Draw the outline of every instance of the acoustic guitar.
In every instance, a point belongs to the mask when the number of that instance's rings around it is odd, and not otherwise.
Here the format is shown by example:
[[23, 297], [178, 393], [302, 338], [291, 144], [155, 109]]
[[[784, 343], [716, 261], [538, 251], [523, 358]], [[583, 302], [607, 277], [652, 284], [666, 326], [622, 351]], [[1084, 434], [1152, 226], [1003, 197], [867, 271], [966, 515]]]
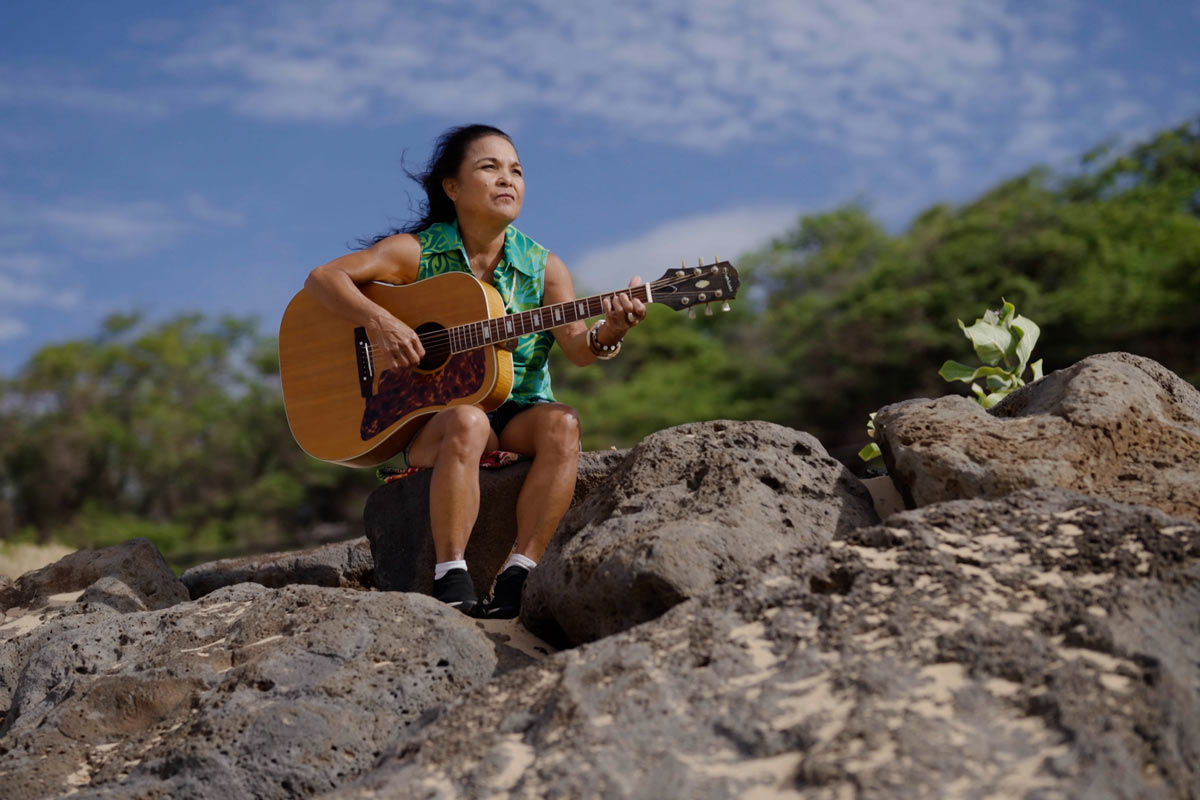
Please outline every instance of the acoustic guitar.
[[521, 336], [603, 314], [602, 300], [626, 292], [646, 303], [660, 303], [677, 310], [690, 309], [718, 301], [727, 310], [740, 285], [738, 272], [726, 261], [671, 270], [650, 284], [507, 315], [497, 289], [464, 272], [450, 272], [407, 285], [371, 283], [361, 287], [365, 295], [417, 331], [426, 354], [418, 366], [408, 370], [376, 370], [373, 344], [365, 329], [326, 310], [312, 294], [302, 289], [289, 303], [280, 326], [279, 349], [282, 386], [288, 423], [298, 444], [312, 457], [349, 466], [373, 467], [401, 452], [429, 415], [452, 405], [471, 404], [490, 412], [507, 400], [513, 381], [511, 346]]

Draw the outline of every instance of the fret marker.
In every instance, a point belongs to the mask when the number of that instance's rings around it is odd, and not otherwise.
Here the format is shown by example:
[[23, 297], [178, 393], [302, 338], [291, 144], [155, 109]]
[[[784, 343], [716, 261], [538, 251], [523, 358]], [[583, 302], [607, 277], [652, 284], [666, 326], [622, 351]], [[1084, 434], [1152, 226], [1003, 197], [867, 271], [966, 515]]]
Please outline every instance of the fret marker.
[[577, 312], [580, 318], [586, 317], [586, 305], [583, 303], [577, 303]]
[[553, 310], [553, 317], [556, 322], [562, 322], [562, 316], [561, 307], [555, 306]]
[[513, 323], [511, 319], [506, 319], [505, 321], [506, 329], [508, 333], [512, 334], [514, 329], [513, 327]]
[[485, 341], [490, 340], [491, 333], [490, 332], [490, 324], [483, 324], [483, 337]]

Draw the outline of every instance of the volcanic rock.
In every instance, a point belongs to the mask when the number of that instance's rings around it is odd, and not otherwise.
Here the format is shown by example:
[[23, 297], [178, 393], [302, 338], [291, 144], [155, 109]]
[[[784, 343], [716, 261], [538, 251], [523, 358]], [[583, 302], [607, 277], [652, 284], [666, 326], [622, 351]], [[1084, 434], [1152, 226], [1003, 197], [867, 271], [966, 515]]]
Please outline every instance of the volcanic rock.
[[566, 515], [539, 566], [530, 575], [524, 593], [521, 616], [528, 628], [546, 640], [562, 645], [596, 640], [656, 617], [684, 599], [700, 595], [737, 576], [769, 554], [800, 548], [819, 549], [837, 533], [879, 521], [866, 488], [810, 435], [772, 423], [723, 421], [687, 424], [652, 434], [639, 443], [601, 485]]
[[160, 552], [147, 538], [134, 538], [120, 544], [101, 549], [77, 551], [45, 567], [21, 576], [10, 586], [0, 592], [0, 610], [6, 611], [16, 606], [34, 608], [50, 596], [84, 590], [103, 577], [118, 579], [148, 609], [162, 609], [189, 599], [187, 590], [167, 565]]
[[302, 551], [274, 553], [226, 559], [195, 566], [185, 571], [180, 578], [194, 600], [222, 587], [239, 583], [250, 582], [273, 588], [296, 584], [349, 588], [366, 589], [373, 587], [373, 562], [368, 541], [364, 536], [351, 541], [333, 543]]
[[1200, 392], [1155, 361], [1125, 353], [1095, 355], [1012, 393], [988, 413], [972, 400], [957, 396], [907, 402], [885, 407], [875, 417], [876, 433], [892, 479], [910, 504], [918, 506], [954, 499], [1001, 497], [1022, 488], [1061, 487], [1129, 503], [1155, 506], [1170, 514], [1200, 522]]
[[6, 800], [58, 796], [87, 784], [87, 797], [302, 797], [334, 788], [370, 766], [384, 748], [470, 687], [490, 679], [497, 664], [491, 641], [460, 613], [422, 595], [291, 586], [277, 591], [243, 583], [161, 611], [126, 614], [80, 613], [60, 618], [0, 646], [0, 662], [15, 663], [18, 678], [0, 734], [0, 782]]
[[805, 550], [782, 551], [761, 566], [640, 626], [557, 655], [474, 690], [418, 735], [405, 737], [365, 777], [330, 798], [522, 797], [689, 798], [775, 797], [1187, 797], [1200, 783], [1200, 526], [1145, 507], [1128, 506], [1059, 490], [1020, 491], [1002, 501], [958, 501], [892, 515], [887, 524], [841, 531], [820, 558]]

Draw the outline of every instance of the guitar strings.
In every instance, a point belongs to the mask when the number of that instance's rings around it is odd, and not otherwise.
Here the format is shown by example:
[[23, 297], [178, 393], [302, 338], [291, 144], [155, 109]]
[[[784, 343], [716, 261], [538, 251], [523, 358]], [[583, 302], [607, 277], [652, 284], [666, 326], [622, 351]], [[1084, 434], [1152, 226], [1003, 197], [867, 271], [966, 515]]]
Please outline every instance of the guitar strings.
[[[454, 354], [454, 347], [451, 341], [453, 335], [451, 331], [464, 326], [455, 326], [451, 328], [443, 328], [437, 331], [433, 331], [419, 336], [427, 355], [441, 355], [445, 353]], [[687, 282], [699, 276], [693, 274], [682, 277], [675, 277], [658, 281], [648, 285], [651, 290], [658, 290]], [[671, 294], [675, 297], [698, 297], [709, 293], [696, 291]], [[623, 292], [614, 292], [582, 299], [584, 302], [597, 298], [614, 298]], [[373, 356], [377, 354], [381, 347], [369, 342], [366, 350]], [[493, 344], [495, 342], [485, 342], [466, 350], [476, 349]], [[495, 317], [477, 322], [484, 322], [505, 317]], [[551, 328], [541, 328], [546, 331]], [[565, 305], [575, 301], [568, 301]], [[523, 334], [518, 334], [515, 338]]]
[[[427, 354], [455, 353], [454, 346], [451, 340], [454, 335], [450, 332], [464, 326], [455, 326], [451, 328], [444, 328], [418, 335]], [[460, 352], [496, 344], [496, 340], [482, 342], [466, 348]], [[685, 292], [672, 295], [675, 297], [698, 297], [706, 292]], [[369, 353], [373, 356], [383, 348], [370, 342], [367, 349]], [[498, 341], [505, 341], [525, 335], [518, 333]], [[707, 300], [696, 304], [694, 308], [716, 300]], [[539, 330], [548, 330], [561, 325], [556, 325], [542, 328]], [[494, 317], [478, 322], [483, 322], [495, 319], [500, 319], [504, 317]]]

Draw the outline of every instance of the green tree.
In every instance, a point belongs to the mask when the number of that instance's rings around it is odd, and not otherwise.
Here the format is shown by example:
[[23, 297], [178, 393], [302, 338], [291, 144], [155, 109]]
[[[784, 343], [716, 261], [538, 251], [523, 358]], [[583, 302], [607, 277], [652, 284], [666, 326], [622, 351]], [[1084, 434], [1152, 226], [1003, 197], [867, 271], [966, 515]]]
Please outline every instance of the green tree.
[[583, 369], [572, 366], [557, 348], [552, 353], [552, 368], [556, 397], [580, 411], [585, 449], [631, 446], [649, 433], [684, 422], [725, 418], [748, 419], [759, 415], [761, 408], [741, 391], [752, 372], [745, 361], [733, 357], [735, 350], [725, 337], [739, 334], [738, 314], [716, 312], [710, 318], [699, 311], [695, 320], [662, 306], [651, 304], [645, 322], [630, 335], [618, 357]]
[[862, 420], [879, 405], [911, 397], [943, 394], [935, 366], [964, 352], [955, 322], [1007, 297], [1043, 328], [1040, 349], [1048, 370], [1064, 367], [1091, 353], [1121, 348], [1154, 358], [1194, 382], [1200, 379], [1200, 358], [1193, 343], [1200, 338], [1200, 173], [1200, 121], [1192, 121], [1117, 154], [1104, 147], [1086, 155], [1078, 170], [1059, 176], [1041, 167], [1004, 182], [963, 207], [935, 206], [918, 216], [904, 233], [888, 235], [860, 204], [805, 218], [772, 245], [744, 259], [748, 284], [766, 293], [764, 313], [751, 321], [777, 344], [764, 367], [778, 390], [771, 418], [814, 432], [845, 461], [863, 443]]
[[251, 321], [229, 318], [208, 322], [198, 315], [186, 315], [151, 326], [135, 315], [116, 315], [107, 319], [97, 337], [43, 347], [4, 388], [5, 403], [0, 418], [4, 438], [0, 448], [0, 492], [9, 502], [6, 537], [21, 529], [41, 540], [53, 537], [71, 544], [100, 546], [141, 534], [149, 537], [170, 557], [183, 561], [194, 555], [287, 546], [320, 521], [340, 519], [365, 496], [369, 475], [322, 464], [305, 456], [291, 439], [282, 407], [274, 342], [258, 335]]

